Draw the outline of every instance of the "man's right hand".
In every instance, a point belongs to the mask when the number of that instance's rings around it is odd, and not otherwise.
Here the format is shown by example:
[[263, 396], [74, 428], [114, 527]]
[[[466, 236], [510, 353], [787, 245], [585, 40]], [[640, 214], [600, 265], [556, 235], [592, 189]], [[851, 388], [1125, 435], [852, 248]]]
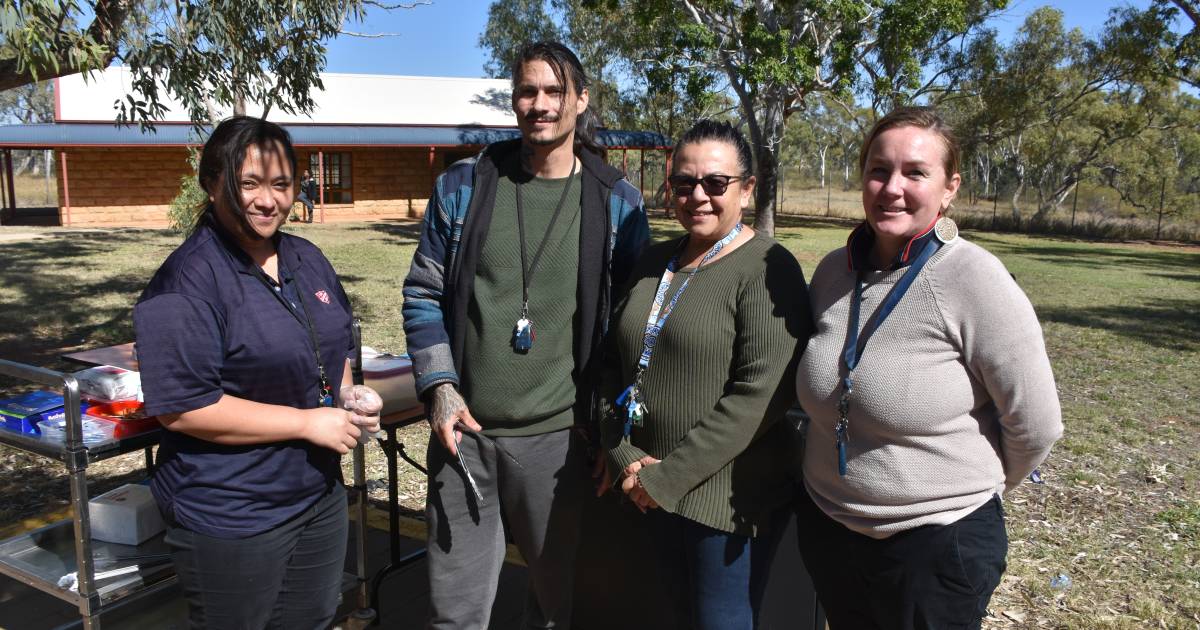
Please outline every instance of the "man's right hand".
[[462, 439], [460, 425], [473, 432], [481, 431], [482, 427], [475, 421], [462, 397], [452, 383], [442, 383], [434, 388], [431, 398], [431, 407], [429, 421], [433, 433], [441, 444], [453, 455], [457, 456], [458, 442]]
[[347, 453], [357, 445], [361, 430], [351, 420], [351, 413], [345, 410], [331, 407], [318, 407], [311, 409], [303, 410], [305, 424], [302, 435], [304, 439], [318, 446], [330, 449], [342, 454]]

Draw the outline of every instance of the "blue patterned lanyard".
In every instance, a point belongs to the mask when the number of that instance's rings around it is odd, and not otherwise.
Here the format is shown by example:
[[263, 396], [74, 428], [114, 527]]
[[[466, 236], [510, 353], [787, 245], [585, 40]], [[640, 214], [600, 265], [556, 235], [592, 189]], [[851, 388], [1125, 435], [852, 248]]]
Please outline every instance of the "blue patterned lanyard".
[[863, 274], [859, 271], [851, 300], [847, 338], [843, 356], [847, 371], [842, 383], [842, 391], [838, 405], [839, 419], [835, 427], [835, 446], [837, 453], [839, 475], [845, 476], [847, 472], [848, 416], [850, 397], [853, 392], [852, 383], [852, 376], [865, 350], [866, 345], [874, 331], [878, 330], [913, 283], [923, 267], [940, 247], [941, 243], [937, 238], [931, 238], [905, 273], [884, 299], [874, 320], [867, 325], [860, 336], [858, 326], [863, 287]]
[[[695, 275], [695, 271], [688, 276], [674, 294], [669, 303], [664, 304], [666, 295], [678, 267], [679, 250], [668, 263], [657, 287], [652, 305], [648, 316], [643, 338], [643, 350], [639, 358], [638, 365], [633, 383], [625, 389], [616, 401], [616, 406], [625, 411], [624, 434], [628, 436], [633, 425], [641, 426], [644, 417], [648, 410], [641, 387], [642, 374], [649, 366], [652, 354], [665, 323], [682, 295]], [[696, 271], [718, 254], [738, 236], [744, 227], [738, 222], [727, 235], [714, 244], [697, 265]], [[686, 240], [681, 243], [680, 251]]]

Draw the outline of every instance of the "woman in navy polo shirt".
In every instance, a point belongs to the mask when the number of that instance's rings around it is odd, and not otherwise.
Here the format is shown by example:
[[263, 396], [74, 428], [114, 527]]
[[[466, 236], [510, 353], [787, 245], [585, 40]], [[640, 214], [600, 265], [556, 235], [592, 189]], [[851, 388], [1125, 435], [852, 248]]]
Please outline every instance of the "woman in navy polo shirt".
[[188, 603], [191, 626], [213, 628], [325, 628], [335, 612], [347, 540], [347, 512], [339, 465], [340, 455], [354, 447], [361, 431], [378, 430], [378, 416], [359, 416], [334, 406], [337, 387], [350, 385], [351, 307], [330, 263], [311, 242], [277, 231], [288, 217], [293, 200], [294, 152], [287, 132], [273, 122], [237, 116], [218, 125], [203, 148], [198, 178], [210, 201], [195, 231], [160, 267], [134, 308], [134, 323], [147, 410], [165, 425], [152, 490], [169, 525], [167, 538]]

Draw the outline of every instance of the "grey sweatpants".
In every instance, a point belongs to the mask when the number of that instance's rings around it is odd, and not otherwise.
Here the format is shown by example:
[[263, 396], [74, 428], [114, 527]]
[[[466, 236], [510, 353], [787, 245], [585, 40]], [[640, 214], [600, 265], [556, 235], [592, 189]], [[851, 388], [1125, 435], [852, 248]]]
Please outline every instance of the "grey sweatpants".
[[589, 494], [590, 482], [582, 441], [568, 429], [536, 436], [491, 438], [466, 433], [459, 445], [484, 500], [480, 507], [455, 459], [435, 439], [431, 439], [427, 455], [429, 482], [426, 513], [428, 529], [428, 561], [431, 598], [429, 629], [487, 629], [505, 552], [505, 524], [528, 566], [530, 581], [524, 616], [524, 628], [569, 628], [574, 566], [583, 499]]

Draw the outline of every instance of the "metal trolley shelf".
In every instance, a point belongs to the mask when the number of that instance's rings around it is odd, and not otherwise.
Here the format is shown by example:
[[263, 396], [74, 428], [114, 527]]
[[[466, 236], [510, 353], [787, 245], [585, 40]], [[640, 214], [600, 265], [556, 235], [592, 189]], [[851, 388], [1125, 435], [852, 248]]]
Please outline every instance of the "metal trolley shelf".
[[[92, 540], [88, 507], [87, 468], [89, 463], [142, 449], [146, 451], [148, 466], [152, 463], [150, 449], [158, 440], [158, 428], [133, 436], [84, 445], [78, 383], [72, 375], [1, 359], [0, 374], [59, 390], [64, 398], [67, 423], [65, 439], [61, 443], [0, 429], [0, 443], [62, 462], [68, 471], [72, 518], [0, 542], [0, 572], [77, 606], [86, 630], [98, 629], [100, 611], [122, 599], [173, 583], [175, 578], [170, 562], [142, 563], [146, 557], [161, 557], [167, 550], [161, 534], [136, 547]], [[58, 580], [73, 569], [77, 574], [77, 590], [60, 587]], [[97, 570], [102, 576], [119, 569], [139, 565], [137, 570], [97, 580]]]

